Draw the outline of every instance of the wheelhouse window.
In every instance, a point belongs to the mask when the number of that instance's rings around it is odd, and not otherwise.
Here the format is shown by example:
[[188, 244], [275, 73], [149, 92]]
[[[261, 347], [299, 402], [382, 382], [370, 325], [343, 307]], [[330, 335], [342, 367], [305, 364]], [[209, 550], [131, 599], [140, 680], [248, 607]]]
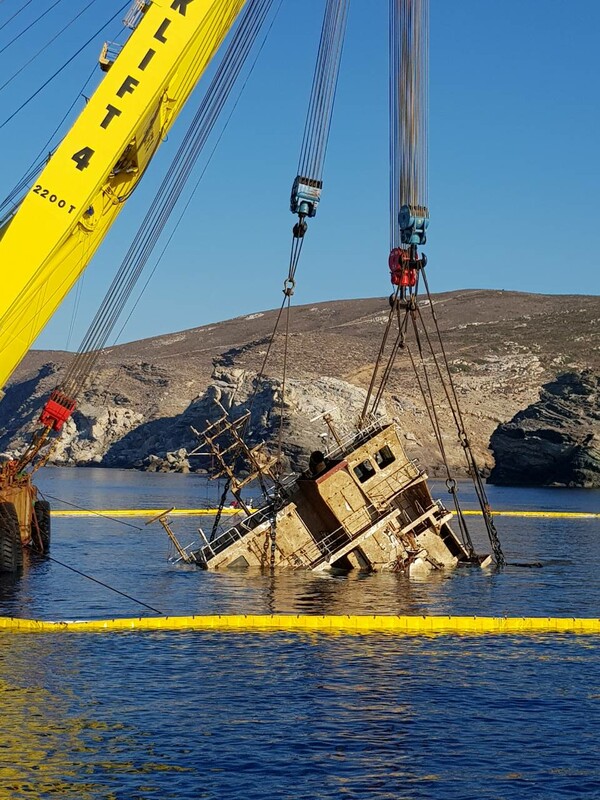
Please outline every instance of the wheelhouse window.
[[366, 459], [355, 467], [354, 466], [354, 471], [360, 483], [364, 483], [366, 481], [374, 475], [375, 475], [375, 469], [370, 459]]
[[385, 444], [375, 455], [375, 461], [379, 468], [383, 469], [388, 466], [395, 461], [395, 456], [393, 452], [389, 446]]

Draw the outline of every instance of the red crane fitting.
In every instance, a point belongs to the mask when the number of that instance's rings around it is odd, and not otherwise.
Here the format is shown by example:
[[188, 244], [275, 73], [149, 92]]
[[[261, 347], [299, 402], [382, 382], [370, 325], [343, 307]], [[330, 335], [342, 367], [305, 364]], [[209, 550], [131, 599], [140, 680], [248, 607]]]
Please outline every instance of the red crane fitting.
[[391, 281], [393, 285], [405, 288], [415, 286], [417, 281], [417, 272], [416, 263], [411, 256], [410, 250], [401, 248], [393, 248], [389, 256], [388, 262], [391, 275]]
[[45, 405], [40, 415], [39, 421], [44, 427], [51, 428], [58, 433], [61, 430], [64, 424], [69, 418], [76, 407], [76, 402], [67, 395], [58, 390], [54, 390]]

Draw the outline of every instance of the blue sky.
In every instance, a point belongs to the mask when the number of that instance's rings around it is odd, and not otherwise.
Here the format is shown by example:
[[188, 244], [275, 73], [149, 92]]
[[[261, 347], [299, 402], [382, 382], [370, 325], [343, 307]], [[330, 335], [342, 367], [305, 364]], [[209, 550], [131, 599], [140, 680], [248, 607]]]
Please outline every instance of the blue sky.
[[[598, 58], [600, 3], [592, 0], [431, 0], [430, 129], [430, 179], [429, 278], [433, 289], [496, 288], [547, 293], [600, 294], [598, 255], [600, 248]], [[177, 233], [119, 341], [126, 341], [191, 327], [278, 306], [287, 269], [293, 218], [288, 208], [290, 186], [295, 175], [324, 3], [320, 0], [284, 0], [272, 32]], [[296, 304], [389, 294], [388, 266], [387, 0], [352, 0], [319, 214], [311, 221], [299, 269]], [[86, 273], [76, 303], [74, 291], [39, 338], [37, 348], [76, 348], [135, 232], [207, 84], [203, 81]], [[36, 27], [0, 54], [1, 85], [80, 9], [84, 12], [74, 25], [3, 90], [0, 123], [124, 4], [117, 0], [62, 0]], [[105, 39], [114, 39], [121, 28], [118, 22], [110, 24], [28, 107], [0, 129], [0, 194], [3, 198], [24, 173], [82, 87]], [[0, 0], [0, 49], [55, 0], [38, 0], [5, 25], [27, 0]]]

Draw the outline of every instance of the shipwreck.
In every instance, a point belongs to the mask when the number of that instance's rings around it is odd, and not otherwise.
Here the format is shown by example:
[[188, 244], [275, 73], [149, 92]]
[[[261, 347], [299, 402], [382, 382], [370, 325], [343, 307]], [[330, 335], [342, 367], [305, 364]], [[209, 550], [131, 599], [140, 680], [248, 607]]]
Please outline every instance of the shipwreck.
[[[470, 539], [462, 540], [450, 527], [452, 513], [440, 501], [433, 499], [427, 481], [427, 473], [407, 455], [401, 442], [398, 425], [379, 419], [344, 439], [336, 435], [335, 447], [326, 452], [313, 451], [306, 472], [281, 478], [278, 474], [278, 460], [266, 454], [263, 444], [251, 449], [246, 446], [242, 435], [250, 414], [245, 414], [233, 421], [223, 408], [223, 414], [200, 434], [204, 446], [209, 448], [220, 469], [217, 475], [225, 477], [243, 518], [221, 531], [216, 523], [210, 536], [200, 529], [201, 542], [187, 549], [181, 546], [165, 514], [160, 519], [176, 546], [179, 559], [210, 570], [238, 568], [330, 570], [395, 571], [412, 576], [463, 565], [488, 565], [492, 557], [476, 555]], [[257, 509], [249, 508], [241, 491], [250, 485], [260, 485], [263, 491], [263, 500]], [[241, 459], [249, 466], [239, 478], [235, 466]]]

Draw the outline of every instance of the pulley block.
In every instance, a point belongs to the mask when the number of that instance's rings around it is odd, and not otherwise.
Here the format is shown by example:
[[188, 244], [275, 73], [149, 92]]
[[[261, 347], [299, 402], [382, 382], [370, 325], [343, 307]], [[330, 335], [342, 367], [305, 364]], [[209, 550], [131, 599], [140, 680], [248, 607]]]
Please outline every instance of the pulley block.
[[290, 202], [290, 209], [292, 213], [301, 215], [307, 217], [314, 217], [321, 196], [322, 186], [322, 181], [299, 175], [295, 179], [292, 188]]
[[426, 232], [429, 222], [429, 213], [427, 208], [423, 206], [413, 206], [403, 205], [399, 211], [398, 220], [401, 231], [401, 240], [403, 244], [412, 245], [424, 245], [426, 242]]

